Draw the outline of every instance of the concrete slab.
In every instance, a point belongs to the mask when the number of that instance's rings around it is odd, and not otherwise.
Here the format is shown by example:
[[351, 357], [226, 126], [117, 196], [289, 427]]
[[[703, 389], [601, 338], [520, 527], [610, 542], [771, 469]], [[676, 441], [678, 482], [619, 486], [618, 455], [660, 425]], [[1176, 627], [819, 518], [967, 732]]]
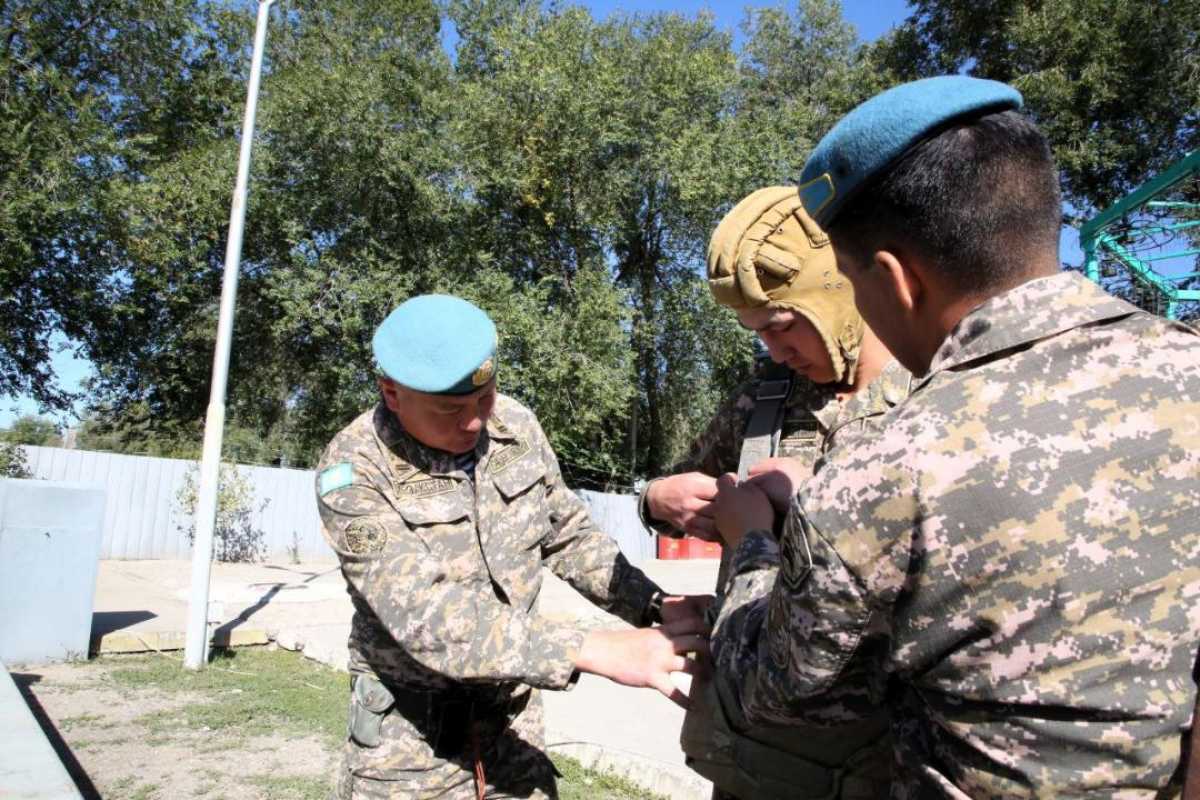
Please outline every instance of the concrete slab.
[[[678, 740], [683, 711], [654, 691], [629, 689], [586, 675], [571, 692], [545, 692], [547, 741], [552, 750], [572, 755], [586, 764], [625, 775], [638, 784], [675, 800], [708, 800], [712, 786], [685, 767]], [[307, 562], [300, 564], [213, 564], [210, 591], [210, 615], [216, 643], [225, 645], [273, 643], [344, 671], [348, 663], [347, 646], [352, 607], [336, 562]], [[99, 572], [92, 634], [93, 652], [184, 649], [191, 568], [188, 561], [101, 561]], [[623, 622], [595, 607], [565, 583], [546, 571], [540, 607], [542, 615], [587, 629], [624, 626]], [[669, 593], [708, 593], [716, 583], [716, 560], [652, 561], [641, 565]]]
[[5, 721], [0, 727], [0, 796], [9, 800], [77, 800], [82, 796], [29, 708], [6, 668], [0, 663], [0, 719]]

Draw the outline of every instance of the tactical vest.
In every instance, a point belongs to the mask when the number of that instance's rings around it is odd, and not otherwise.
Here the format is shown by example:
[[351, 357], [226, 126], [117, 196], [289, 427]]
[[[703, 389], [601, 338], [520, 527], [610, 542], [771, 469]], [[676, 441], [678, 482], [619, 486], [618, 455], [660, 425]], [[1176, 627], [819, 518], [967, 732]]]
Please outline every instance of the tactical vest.
[[[714, 798], [733, 797], [743, 800], [875, 800], [889, 795], [892, 752], [888, 722], [885, 716], [838, 726], [747, 726], [734, 698], [727, 697], [713, 681], [698, 676], [692, 681], [689, 706], [681, 731], [681, 744], [688, 766], [714, 784]], [[746, 426], [739, 459], [738, 477], [745, 480], [750, 466], [775, 454], [779, 442], [786, 401], [792, 389], [794, 373], [780, 365], [766, 373], [756, 389], [755, 404]], [[716, 618], [732, 556], [731, 548], [723, 549], [717, 584], [718, 597], [710, 611], [710, 623]]]

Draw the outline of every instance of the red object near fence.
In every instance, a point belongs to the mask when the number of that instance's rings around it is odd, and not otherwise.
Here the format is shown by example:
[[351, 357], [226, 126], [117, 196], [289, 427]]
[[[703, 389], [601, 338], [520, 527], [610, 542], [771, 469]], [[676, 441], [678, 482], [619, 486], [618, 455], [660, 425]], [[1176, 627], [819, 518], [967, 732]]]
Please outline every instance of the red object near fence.
[[659, 559], [666, 560], [695, 559], [719, 559], [722, 551], [721, 543], [715, 542], [709, 542], [693, 537], [672, 538], [667, 536], [659, 535], [657, 545], [657, 554]]

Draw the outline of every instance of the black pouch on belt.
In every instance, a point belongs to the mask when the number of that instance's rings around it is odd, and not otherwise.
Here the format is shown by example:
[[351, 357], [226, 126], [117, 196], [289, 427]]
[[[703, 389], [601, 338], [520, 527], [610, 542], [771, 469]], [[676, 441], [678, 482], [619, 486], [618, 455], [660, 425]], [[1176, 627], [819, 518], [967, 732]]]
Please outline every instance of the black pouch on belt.
[[432, 717], [436, 724], [434, 743], [435, 752], [442, 758], [465, 753], [472, 724], [481, 723], [495, 735], [508, 726], [514, 717], [523, 711], [529, 702], [530, 691], [515, 692], [512, 684], [500, 684], [453, 691], [437, 695], [433, 700]]
[[432, 743], [436, 755], [441, 758], [448, 759], [465, 754], [470, 726], [473, 720], [474, 700], [471, 695], [461, 698], [447, 699], [439, 698], [435, 703], [433, 710], [436, 721], [435, 739]]

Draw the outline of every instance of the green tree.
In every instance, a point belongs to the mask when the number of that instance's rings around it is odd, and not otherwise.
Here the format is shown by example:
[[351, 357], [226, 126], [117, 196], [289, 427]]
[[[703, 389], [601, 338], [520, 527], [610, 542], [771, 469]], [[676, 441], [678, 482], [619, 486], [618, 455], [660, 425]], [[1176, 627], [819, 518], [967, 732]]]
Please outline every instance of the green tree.
[[[262, 561], [266, 555], [265, 532], [253, 525], [256, 500], [252, 482], [238, 470], [235, 464], [223, 462], [219, 465], [217, 506], [213, 535], [213, 556], [217, 561], [251, 563]], [[187, 537], [190, 544], [195, 542], [195, 515], [199, 498], [199, 468], [195, 465], [185, 473], [183, 483], [177, 492], [175, 500], [185, 519], [179, 527]], [[265, 500], [256, 510], [260, 511], [267, 505]]]
[[[437, 156], [438, 80], [444, 80], [448, 62], [437, 46], [438, 16], [431, 2], [299, 3], [273, 18], [257, 129], [227, 405], [231, 428], [248, 430], [276, 450], [269, 460], [311, 464], [330, 435], [371, 398], [368, 341], [374, 325], [414, 285], [429, 285], [428, 271], [447, 262], [440, 238], [454, 223], [435, 175], [447, 169]], [[197, 14], [178, 68], [190, 71], [198, 59], [209, 69], [183, 83], [195, 94], [193, 104], [170, 115], [177, 127], [168, 147], [146, 152], [137, 177], [118, 186], [126, 214], [114, 220], [108, 236], [124, 260], [108, 325], [93, 338], [98, 426], [123, 431], [124, 447], [174, 447], [184, 436], [197, 444], [207, 404], [225, 243], [252, 19], [242, 10], [206, 5]]]
[[[369, 337], [386, 312], [415, 292], [448, 291], [474, 298], [501, 327], [502, 386], [537, 411], [571, 479], [589, 485], [623, 484], [663, 469], [749, 365], [751, 337], [709, 299], [701, 274], [707, 237], [727, 207], [755, 187], [793, 179], [814, 137], [877, 81], [832, 0], [804, 0], [794, 15], [774, 8], [751, 15], [741, 56], [707, 15], [616, 16], [597, 22], [586, 10], [513, 0], [453, 0], [446, 11], [461, 37], [453, 63], [440, 48], [442, 18], [433, 0], [301, 0], [273, 18], [254, 155], [228, 401], [226, 459], [311, 465], [332, 434], [375, 400]], [[138, 58], [75, 86], [96, 108], [95, 136], [81, 138], [67, 163], [93, 169], [64, 196], [89, 198], [71, 249], [59, 246], [64, 262], [85, 264], [79, 328], [67, 328], [98, 368], [89, 390], [95, 399], [80, 446], [194, 458], [205, 410], [252, 20], [249, 5], [155, 1], [143, 16], [131, 3], [82, 3], [81, 17], [104, 13], [101, 29], [131, 43]]]
[[1200, 145], [1200, 4], [1193, 0], [985, 0], [915, 0], [913, 16], [875, 54], [899, 79], [965, 70], [971, 74], [1011, 83], [1023, 93], [1029, 109], [1049, 138], [1063, 175], [1064, 194], [1082, 215], [1106, 206]]
[[0, 394], [29, 393], [45, 407], [64, 409], [72, 398], [56, 386], [49, 362], [51, 338], [56, 332], [83, 344], [84, 354], [107, 330], [113, 290], [121, 269], [108, 222], [129, 210], [110, 189], [126, 175], [139, 180], [145, 154], [172, 148], [187, 132], [180, 111], [204, 92], [190, 93], [192, 83], [203, 83], [203, 41], [195, 35], [196, 4], [185, 0], [83, 0], [40, 2], [17, 0], [0, 4]]
[[41, 446], [58, 446], [61, 442], [59, 426], [51, 420], [32, 415], [23, 415], [14, 421], [8, 429], [0, 431], [0, 439], [11, 444]]
[[[733, 142], [723, 118], [731, 109], [737, 86], [736, 64], [728, 36], [716, 30], [707, 16], [692, 20], [668, 14], [597, 21], [579, 7], [547, 12], [533, 4], [452, 3], [451, 14], [459, 28], [458, 77], [462, 101], [455, 129], [471, 197], [477, 202], [471, 220], [474, 253], [517, 281], [544, 285], [549, 308], [569, 311], [582, 275], [620, 288], [627, 310], [591, 321], [598, 328], [607, 324], [607, 340], [632, 346], [633, 358], [620, 390], [594, 393], [567, 407], [534, 403], [570, 473], [593, 467], [575, 443], [590, 441], [577, 415], [560, 411], [584, 408], [604, 409], [597, 432], [608, 466], [623, 478], [662, 470], [683, 431], [666, 423], [680, 416], [680, 405], [704, 407], [710, 396], [727, 388], [713, 382], [725, 372], [693, 361], [670, 362], [670, 352], [708, 352], [729, 344], [729, 338], [703, 343], [686, 335], [699, 329], [683, 319], [712, 311], [694, 302], [703, 295], [697, 270], [719, 205], [728, 200]], [[614, 399], [629, 397], [628, 406], [612, 408]], [[578, 313], [596, 316], [592, 305], [583, 305]], [[567, 362], [589, 363], [570, 352]], [[678, 319], [663, 316], [668, 304]], [[736, 333], [728, 352], [738, 352]]]
[[5, 441], [0, 441], [0, 478], [10, 478], [27, 479], [32, 477], [25, 454], [21, 446]]

